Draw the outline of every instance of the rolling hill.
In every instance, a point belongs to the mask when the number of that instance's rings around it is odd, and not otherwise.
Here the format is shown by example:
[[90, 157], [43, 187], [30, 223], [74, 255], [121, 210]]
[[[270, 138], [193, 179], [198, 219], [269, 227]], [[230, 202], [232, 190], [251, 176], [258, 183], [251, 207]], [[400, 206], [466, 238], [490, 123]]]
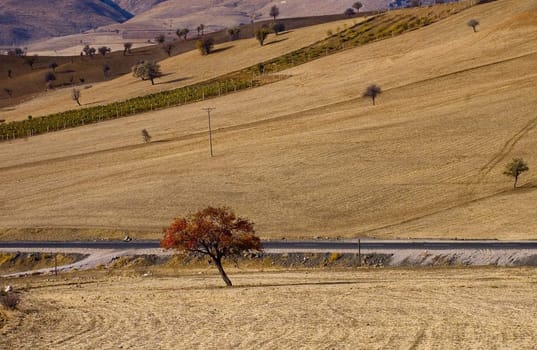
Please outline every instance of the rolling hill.
[[0, 46], [22, 46], [30, 41], [81, 32], [89, 29], [114, 23], [123, 22], [132, 17], [130, 13], [122, 9], [111, 1], [93, 0], [49, 0], [45, 2], [28, 0], [5, 0], [0, 3]]
[[[331, 55], [283, 72], [291, 77], [265, 86], [201, 102], [1, 144], [0, 224], [3, 238], [47, 238], [74, 237], [119, 237], [121, 230], [137, 231], [137, 237], [160, 237], [160, 229], [178, 216], [208, 205], [229, 205], [255, 222], [259, 235], [266, 238], [328, 236], [400, 238], [404, 237], [534, 239], [537, 218], [532, 211], [537, 195], [537, 177], [531, 169], [537, 162], [535, 100], [537, 41], [537, 4], [529, 0], [499, 0], [471, 8], [442, 21], [402, 35]], [[199, 54], [188, 53], [164, 60], [162, 66], [179, 73], [175, 78], [202, 79], [241, 67], [304, 44], [310, 30], [287, 32], [285, 39], [261, 48], [250, 39], [234, 42], [232, 47], [201, 59]], [[136, 82], [127, 75], [83, 91], [83, 96], [97, 100], [119, 99], [150, 88], [147, 82]], [[530, 172], [521, 176], [519, 188], [513, 189], [512, 180], [502, 175], [504, 164], [514, 157], [523, 157], [530, 164]], [[34, 111], [73, 104], [65, 96], [53, 95], [35, 100]], [[384, 89], [375, 106], [361, 96], [366, 86], [375, 82]], [[216, 107], [211, 116], [215, 157], [209, 158], [205, 107]], [[477, 34], [465, 24], [474, 17], [481, 22]], [[139, 132], [147, 128], [154, 141], [145, 145]]]

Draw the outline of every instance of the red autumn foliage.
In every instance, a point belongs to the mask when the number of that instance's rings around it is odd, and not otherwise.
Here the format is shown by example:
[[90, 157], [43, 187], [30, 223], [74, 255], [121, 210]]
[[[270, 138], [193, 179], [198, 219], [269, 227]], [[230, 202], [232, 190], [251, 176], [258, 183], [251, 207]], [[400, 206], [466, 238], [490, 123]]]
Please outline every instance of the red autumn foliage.
[[176, 249], [180, 251], [196, 255], [208, 255], [216, 265], [227, 286], [232, 285], [222, 266], [222, 258], [227, 257], [239, 256], [242, 252], [253, 250], [262, 251], [261, 241], [255, 234], [252, 222], [236, 216], [230, 208], [225, 207], [215, 208], [210, 206], [186, 217], [176, 218], [167, 229], [161, 242], [161, 247], [168, 249]]

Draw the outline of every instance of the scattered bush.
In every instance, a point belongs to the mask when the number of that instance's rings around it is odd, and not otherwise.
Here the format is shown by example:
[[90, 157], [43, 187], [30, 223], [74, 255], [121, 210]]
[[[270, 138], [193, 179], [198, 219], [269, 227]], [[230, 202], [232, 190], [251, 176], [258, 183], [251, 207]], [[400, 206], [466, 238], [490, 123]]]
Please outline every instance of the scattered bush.
[[143, 139], [145, 143], [149, 143], [151, 142], [151, 138], [152, 138], [146, 129], [143, 129], [141, 132]]
[[196, 47], [200, 52], [202, 55], [206, 55], [210, 54], [214, 46], [214, 39], [210, 37], [206, 37], [201, 39], [196, 42]]
[[269, 28], [264, 27], [263, 28], [257, 29], [255, 32], [255, 36], [256, 38], [259, 42], [262, 47], [263, 45], [265, 40], [269, 34], [270, 33], [268, 29]]
[[278, 34], [285, 31], [285, 24], [282, 22], [274, 22], [271, 27], [273, 31], [276, 35], [280, 35]]
[[160, 65], [153, 61], [148, 61], [146, 62], [142, 61], [142, 62], [132, 67], [133, 76], [140, 78], [143, 80], [150, 80], [153, 86], [154, 84], [154, 79], [162, 75], [160, 69]]
[[6, 292], [2, 291], [1, 293], [0, 291], [0, 303], [5, 309], [12, 310], [16, 309], [20, 301], [19, 295], [13, 292]]

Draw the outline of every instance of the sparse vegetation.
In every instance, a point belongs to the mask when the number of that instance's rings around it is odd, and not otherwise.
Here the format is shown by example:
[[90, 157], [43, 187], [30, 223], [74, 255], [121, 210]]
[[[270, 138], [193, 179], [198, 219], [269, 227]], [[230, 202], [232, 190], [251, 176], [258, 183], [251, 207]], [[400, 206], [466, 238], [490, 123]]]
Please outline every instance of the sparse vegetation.
[[163, 44], [166, 40], [166, 38], [164, 34], [160, 34], [155, 37], [155, 42], [157, 42], [159, 44]]
[[181, 28], [176, 30], [176, 34], [179, 38], [183, 38], [184, 41], [188, 40], [187, 39], [188, 33], [190, 32], [188, 28]]
[[8, 310], [15, 310], [20, 302], [20, 299], [18, 294], [14, 292], [9, 292], [1, 291], [0, 294], [0, 303], [4, 308]]
[[344, 12], [343, 14], [348, 17], [351, 17], [355, 15], [355, 11], [351, 8], [347, 8]]
[[98, 48], [98, 52], [104, 57], [107, 53], [111, 52], [111, 48], [104, 46]]
[[56, 76], [52, 71], [48, 71], [50, 72], [45, 73], [44, 79], [46, 84], [46, 88], [49, 89], [53, 88], [52, 87], [52, 82], [56, 80]]
[[278, 17], [280, 13], [279, 8], [275, 5], [273, 5], [270, 10], [269, 14], [272, 18], [273, 16], [273, 21], [277, 20], [276, 19], [276, 17]]
[[24, 63], [29, 66], [33, 71], [33, 67], [35, 63], [36, 63], [38, 59], [38, 55], [34, 55], [32, 56], [25, 56], [24, 59]]
[[229, 37], [231, 41], [239, 39], [240, 31], [240, 27], [235, 27], [233, 28], [229, 28], [227, 31]]
[[373, 106], [375, 104], [376, 99], [382, 92], [381, 88], [377, 85], [375, 84], [371, 84], [373, 85], [368, 86], [364, 92], [363, 95], [364, 98], [371, 98]]
[[519, 176], [524, 172], [528, 171], [530, 169], [529, 168], [526, 162], [521, 158], [514, 158], [510, 163], [506, 164], [504, 173], [503, 174], [507, 176], [515, 178], [514, 179], [514, 189], [515, 187], [516, 189]]
[[196, 43], [196, 47], [200, 52], [202, 55], [206, 55], [210, 54], [214, 46], [214, 39], [210, 37], [204, 37], [206, 38], [199, 39]]
[[363, 5], [360, 1], [356, 1], [358, 2], [355, 2], [352, 6], [356, 11], [357, 12], [361, 11], [360, 10], [363, 6]]
[[166, 54], [170, 57], [175, 46], [173, 43], [174, 42], [166, 42], [162, 44], [161, 47]]
[[131, 52], [132, 46], [133, 46], [132, 42], [125, 42], [124, 45], [123, 55], [125, 56], [128, 52], [129, 55]]
[[145, 143], [149, 143], [151, 142], [151, 138], [152, 138], [149, 133], [146, 129], [144, 129], [141, 131], [142, 137]]
[[142, 62], [132, 67], [133, 76], [134, 76], [143, 80], [150, 80], [152, 85], [154, 85], [154, 79], [162, 75], [160, 69], [160, 65], [154, 61], [149, 61], [145, 62]]
[[73, 88], [71, 92], [71, 97], [80, 107], [81, 105], [80, 100], [81, 94], [80, 90], [76, 88]]
[[270, 32], [267, 27], [263, 27], [258, 29], [255, 31], [255, 36], [262, 47], [264, 44], [265, 39], [266, 39]]
[[285, 24], [282, 22], [274, 22], [271, 27], [273, 31], [276, 35], [279, 35], [280, 33], [285, 31]]
[[477, 30], [476, 27], [480, 24], [478, 20], [474, 19], [472, 19], [467, 22], [467, 25], [473, 29], [474, 33], [478, 31]]
[[95, 55], [96, 51], [97, 50], [93, 47], [88, 46], [90, 45], [85, 45], [82, 50], [81, 55], [81, 56], [84, 55], [91, 57], [93, 57]]
[[228, 287], [232, 287], [232, 283], [222, 266], [222, 259], [229, 257], [237, 257], [247, 251], [262, 251], [260, 239], [255, 234], [253, 223], [236, 215], [230, 208], [224, 207], [218, 208], [208, 207], [186, 217], [176, 218], [166, 231], [164, 237], [161, 241], [161, 247], [168, 249], [174, 249], [195, 256], [208, 256], [216, 266], [222, 278]]
[[197, 28], [198, 37], [200, 37], [204, 35], [205, 24], [204, 26], [204, 24], [200, 24]]
[[49, 64], [48, 67], [50, 70], [51, 68], [54, 73], [55, 73], [55, 70], [58, 66], [59, 65], [55, 62], [53, 62]]
[[12, 90], [8, 88], [4, 88], [4, 92], [11, 98], [13, 97], [13, 92]]

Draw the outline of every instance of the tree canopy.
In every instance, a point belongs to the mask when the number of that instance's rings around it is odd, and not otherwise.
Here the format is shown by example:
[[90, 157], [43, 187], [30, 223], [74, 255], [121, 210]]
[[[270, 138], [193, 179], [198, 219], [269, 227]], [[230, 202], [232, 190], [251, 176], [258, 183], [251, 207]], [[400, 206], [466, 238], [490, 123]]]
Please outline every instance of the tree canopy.
[[514, 188], [516, 188], [518, 180], [520, 174], [529, 170], [529, 168], [526, 162], [521, 158], [514, 158], [510, 163], [506, 164], [504, 175], [512, 177], [515, 179], [514, 184]]
[[239, 217], [228, 207], [214, 207], [210, 206], [188, 216], [176, 218], [167, 229], [161, 242], [161, 247], [168, 249], [173, 249], [193, 255], [209, 256], [214, 263], [227, 286], [233, 286], [223, 268], [221, 260], [225, 257], [236, 257], [247, 251], [262, 251], [261, 241], [255, 234], [253, 223], [246, 219]]
[[133, 76], [140, 78], [143, 80], [150, 80], [153, 86], [154, 84], [154, 79], [162, 75], [159, 64], [153, 61], [148, 61], [146, 62], [142, 62], [132, 67]]

